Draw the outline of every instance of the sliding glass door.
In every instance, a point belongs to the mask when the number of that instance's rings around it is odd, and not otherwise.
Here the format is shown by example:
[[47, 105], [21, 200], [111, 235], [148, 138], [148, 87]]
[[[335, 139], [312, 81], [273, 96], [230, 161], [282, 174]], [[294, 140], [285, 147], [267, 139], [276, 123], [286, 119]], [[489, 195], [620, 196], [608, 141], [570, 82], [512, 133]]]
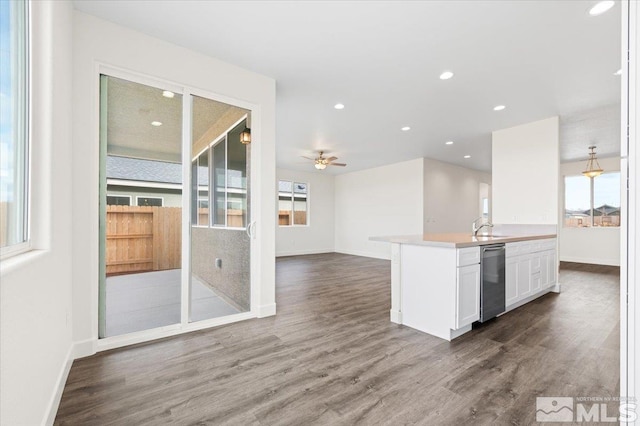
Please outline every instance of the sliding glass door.
[[249, 111], [209, 99], [194, 96], [192, 106], [192, 198], [190, 320], [195, 321], [250, 311], [250, 237], [247, 231], [249, 223], [249, 183], [250, 145], [241, 143], [241, 134], [248, 130]]
[[[149, 85], [101, 74], [100, 94], [100, 142], [101, 148], [99, 320], [99, 338], [105, 338], [166, 328], [250, 311], [250, 237], [247, 231], [249, 223], [249, 146], [240, 142], [240, 135], [249, 129], [250, 111], [201, 97], [187, 95], [153, 84]], [[192, 190], [183, 191], [185, 185]]]

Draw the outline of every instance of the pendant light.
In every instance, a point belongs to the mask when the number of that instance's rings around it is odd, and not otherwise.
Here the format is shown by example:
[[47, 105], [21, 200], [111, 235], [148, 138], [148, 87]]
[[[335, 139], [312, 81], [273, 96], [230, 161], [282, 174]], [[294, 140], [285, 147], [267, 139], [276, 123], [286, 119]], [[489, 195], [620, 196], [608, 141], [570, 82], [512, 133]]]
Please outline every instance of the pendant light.
[[586, 167], [586, 170], [582, 172], [583, 175], [590, 178], [594, 178], [602, 174], [604, 170], [600, 166], [596, 157], [595, 150], [596, 146], [590, 146], [589, 149], [590, 150], [589, 157]]
[[251, 143], [251, 132], [249, 128], [245, 128], [240, 134], [240, 141], [241, 143], [246, 145]]

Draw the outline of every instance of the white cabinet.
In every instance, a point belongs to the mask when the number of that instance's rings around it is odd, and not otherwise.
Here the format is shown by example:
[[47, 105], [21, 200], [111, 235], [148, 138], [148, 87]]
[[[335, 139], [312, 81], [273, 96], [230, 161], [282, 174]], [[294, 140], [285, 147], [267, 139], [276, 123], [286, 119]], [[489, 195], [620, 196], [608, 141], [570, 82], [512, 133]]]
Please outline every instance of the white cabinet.
[[518, 258], [514, 256], [506, 259], [505, 278], [505, 305], [510, 306], [518, 301], [517, 279], [518, 273]]
[[480, 247], [463, 248], [402, 245], [400, 260], [401, 274], [399, 274], [400, 284], [400, 319], [402, 324], [447, 340], [451, 340], [471, 330], [471, 324], [479, 319], [480, 309]]
[[547, 291], [551, 286], [555, 285], [557, 280], [556, 239], [539, 240], [519, 242], [506, 244], [505, 297], [505, 302], [507, 309], [523, 300]]
[[456, 330], [475, 321], [479, 320], [480, 314], [480, 264], [474, 264], [457, 268], [456, 301]]
[[529, 255], [522, 255], [518, 257], [517, 289], [519, 299], [527, 297], [531, 294], [531, 259]]

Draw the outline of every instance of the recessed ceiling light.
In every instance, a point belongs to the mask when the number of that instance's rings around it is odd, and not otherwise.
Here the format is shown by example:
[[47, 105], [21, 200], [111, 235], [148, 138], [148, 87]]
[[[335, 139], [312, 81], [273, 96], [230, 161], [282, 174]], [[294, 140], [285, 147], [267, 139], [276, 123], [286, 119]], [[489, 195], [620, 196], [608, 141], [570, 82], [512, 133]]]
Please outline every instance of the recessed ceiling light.
[[453, 77], [454, 74], [450, 71], [446, 71], [442, 73], [439, 78], [442, 80], [447, 80]]
[[615, 5], [615, 1], [611, 0], [607, 0], [605, 1], [601, 1], [595, 4], [589, 11], [589, 15], [593, 16], [597, 16], [602, 14], [606, 12], [610, 9]]
[[469, 155], [465, 155], [464, 158], [467, 159], [471, 158], [471, 156]]
[[339, 103], [335, 105], [334, 104], [334, 108], [340, 110], [344, 109], [345, 108], [344, 104]]
[[162, 95], [167, 98], [174, 98], [174, 92], [168, 91], [166, 90], [162, 92]]
[[408, 126], [404, 126], [406, 127], [402, 127], [401, 130], [406, 132], [407, 131], [408, 131], [412, 128]]
[[446, 141], [445, 144], [447, 145], [451, 145], [455, 142], [451, 141]]
[[494, 111], [501, 111], [505, 109], [507, 107], [504, 105], [498, 105], [493, 108]]
[[615, 76], [619, 76], [622, 75], [622, 69], [617, 70], [613, 75]]
[[150, 125], [157, 127], [162, 125], [163, 123], [159, 121], [154, 121], [150, 123], [152, 124]]

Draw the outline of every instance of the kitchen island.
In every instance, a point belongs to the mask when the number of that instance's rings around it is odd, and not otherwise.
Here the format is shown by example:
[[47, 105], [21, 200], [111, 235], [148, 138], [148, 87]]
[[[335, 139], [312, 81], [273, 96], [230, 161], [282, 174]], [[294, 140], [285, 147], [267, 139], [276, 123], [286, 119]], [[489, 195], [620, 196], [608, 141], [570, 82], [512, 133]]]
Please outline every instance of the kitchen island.
[[408, 326], [449, 341], [471, 330], [472, 324], [480, 319], [481, 247], [487, 245], [504, 244], [506, 249], [505, 270], [505, 313], [552, 291], [560, 292], [557, 276], [558, 267], [556, 234], [538, 233], [503, 235], [473, 235], [461, 233], [430, 234], [407, 236], [373, 237], [369, 240], [391, 243], [391, 296], [392, 302], [390, 317], [392, 322]]

